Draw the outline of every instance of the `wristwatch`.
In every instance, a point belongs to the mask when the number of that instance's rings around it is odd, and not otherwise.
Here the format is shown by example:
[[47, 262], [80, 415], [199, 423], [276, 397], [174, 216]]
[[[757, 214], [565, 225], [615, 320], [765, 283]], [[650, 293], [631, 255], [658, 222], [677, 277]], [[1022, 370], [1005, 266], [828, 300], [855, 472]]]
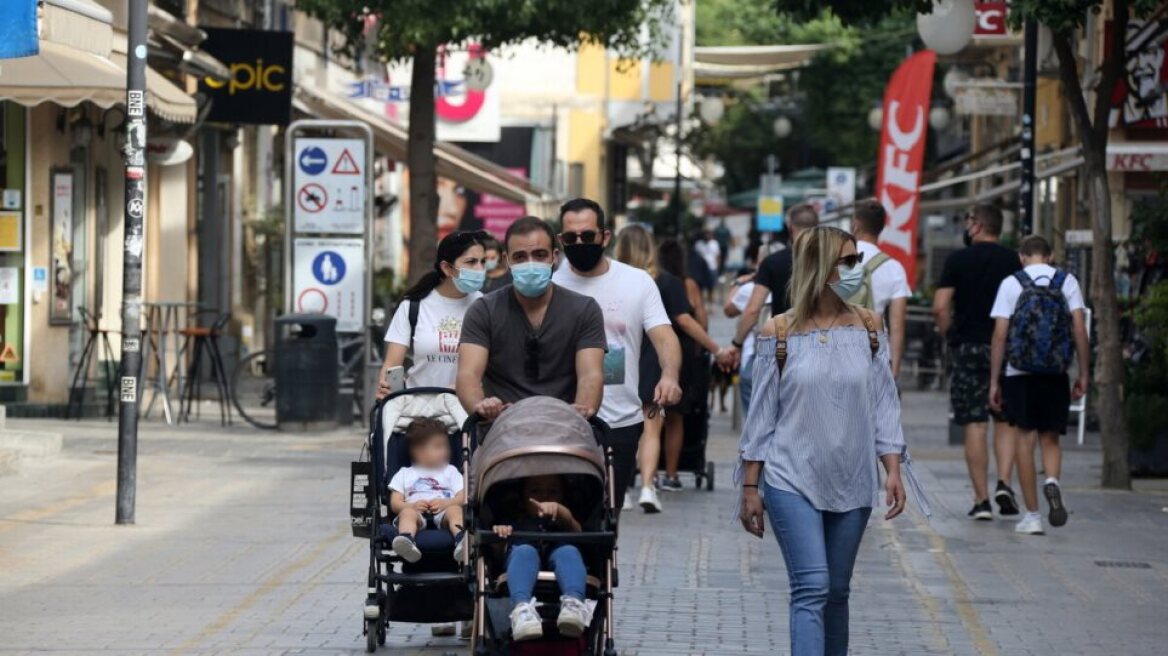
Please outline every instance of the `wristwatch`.
[[732, 340], [731, 341], [731, 345], [738, 349], [742, 349], [744, 345], [745, 344], [741, 343], [736, 339]]

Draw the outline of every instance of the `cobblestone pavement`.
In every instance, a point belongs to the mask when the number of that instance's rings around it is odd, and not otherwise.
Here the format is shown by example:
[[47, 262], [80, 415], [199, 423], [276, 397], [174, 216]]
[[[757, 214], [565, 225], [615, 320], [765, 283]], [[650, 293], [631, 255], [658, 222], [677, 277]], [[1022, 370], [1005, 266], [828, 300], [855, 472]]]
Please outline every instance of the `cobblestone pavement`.
[[[207, 424], [170, 429], [143, 423], [136, 526], [114, 527], [115, 425], [102, 422], [64, 423], [23, 422], [66, 432], [64, 456], [0, 478], [0, 653], [347, 654], [363, 651], [360, 620], [367, 544], [350, 536], [346, 521], [347, 462], [360, 450], [358, 430], [311, 436], [277, 435]], [[974, 524], [963, 515], [971, 501], [960, 451], [945, 445], [945, 398], [935, 393], [905, 393], [908, 438], [935, 511], [931, 522], [914, 513], [889, 523], [873, 518], [859, 555], [852, 599], [852, 651], [856, 654], [1162, 654], [1168, 634], [1168, 486], [1142, 482], [1136, 494], [1097, 490], [1098, 451], [1090, 446], [1068, 452], [1064, 480], [1071, 522], [1043, 537], [1016, 536], [1009, 521]], [[734, 495], [727, 486], [736, 442], [727, 414], [713, 420], [709, 457], [718, 464], [716, 490], [664, 494], [665, 512], [655, 516], [627, 513], [620, 548], [622, 584], [618, 591], [618, 640], [622, 653], [632, 655], [785, 654], [788, 640], [786, 578], [774, 536], [750, 538], [728, 518]], [[389, 638], [389, 654], [465, 653], [465, 644], [454, 638], [432, 638], [425, 626], [393, 625]]]

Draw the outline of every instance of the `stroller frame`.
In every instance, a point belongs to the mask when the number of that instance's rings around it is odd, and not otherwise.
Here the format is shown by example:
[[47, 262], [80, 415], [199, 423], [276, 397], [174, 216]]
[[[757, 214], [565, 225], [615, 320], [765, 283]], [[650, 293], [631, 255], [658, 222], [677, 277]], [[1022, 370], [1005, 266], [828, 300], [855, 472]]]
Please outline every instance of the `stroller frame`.
[[[440, 589], [446, 594], [441, 598], [449, 603], [451, 589], [466, 591], [467, 608], [471, 608], [469, 552], [454, 572], [446, 570], [413, 572], [395, 571], [395, 565], [404, 562], [393, 550], [383, 533], [383, 526], [392, 522], [393, 514], [389, 509], [388, 485], [393, 473], [386, 470], [387, 454], [385, 447], [393, 435], [383, 435], [383, 407], [393, 399], [409, 395], [454, 395], [454, 389], [428, 387], [403, 390], [392, 394], [376, 403], [370, 414], [370, 431], [367, 444], [372, 462], [369, 484], [366, 488], [366, 507], [371, 515], [371, 529], [368, 577], [368, 591], [363, 614], [363, 632], [366, 637], [366, 651], [371, 653], [386, 642], [389, 621], [428, 622], [436, 623], [472, 619], [469, 612], [463, 617], [458, 617], [459, 604], [446, 603], [447, 614], [432, 620], [425, 619], [426, 609], [410, 607], [399, 610], [394, 603], [405, 589], [425, 597], [425, 588]], [[465, 482], [469, 480], [470, 448], [465, 431], [458, 429], [457, 436], [460, 442], [457, 452], [461, 457], [461, 471]], [[387, 513], [383, 518], [381, 508], [384, 503]], [[425, 554], [419, 563], [427, 562]]]
[[[599, 574], [598, 601], [592, 622], [583, 635], [586, 640], [585, 654], [589, 656], [618, 656], [615, 644], [614, 597], [613, 590], [618, 584], [617, 551], [617, 525], [614, 505], [615, 491], [613, 476], [613, 450], [607, 438], [609, 425], [594, 416], [589, 423], [604, 456], [605, 473], [602, 530], [587, 532], [540, 532], [512, 531], [511, 539], [539, 540], [545, 543], [610, 546], [603, 569]], [[473, 656], [488, 656], [508, 652], [499, 650], [510, 643], [503, 631], [497, 631], [489, 616], [488, 599], [497, 597], [500, 591], [497, 582], [487, 580], [487, 564], [483, 548], [507, 543], [506, 539], [499, 538], [487, 527], [478, 527], [479, 507], [478, 499], [469, 496], [466, 511], [466, 530], [474, 556], [474, 575], [470, 582], [474, 595], [474, 618], [472, 628], [471, 643]], [[478, 432], [479, 417], [471, 416], [463, 427], [464, 441], [468, 446], [468, 455], [472, 458], [479, 445]]]

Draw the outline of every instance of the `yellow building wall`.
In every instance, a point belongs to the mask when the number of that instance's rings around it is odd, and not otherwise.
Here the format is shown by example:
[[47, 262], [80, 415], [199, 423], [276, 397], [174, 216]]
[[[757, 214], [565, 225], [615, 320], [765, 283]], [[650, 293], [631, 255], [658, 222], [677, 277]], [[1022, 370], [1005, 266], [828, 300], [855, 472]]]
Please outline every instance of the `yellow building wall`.
[[1065, 104], [1062, 96], [1061, 85], [1058, 80], [1039, 78], [1036, 90], [1036, 128], [1035, 137], [1037, 150], [1056, 149], [1063, 145], [1065, 110]]
[[664, 102], [676, 99], [676, 84], [674, 66], [671, 62], [651, 63], [649, 70], [649, 90], [650, 100], [656, 102]]
[[628, 60], [610, 59], [609, 64], [609, 96], [611, 100], [620, 101], [635, 101], [643, 98], [643, 66], [639, 60]]
[[581, 47], [576, 56], [577, 76], [577, 90], [580, 95], [600, 97], [604, 97], [606, 81], [605, 77], [607, 57], [605, 49], [599, 46], [589, 44]]
[[572, 110], [569, 115], [570, 126], [567, 153], [568, 162], [583, 164], [584, 171], [583, 192], [584, 196], [595, 199], [602, 198], [601, 172], [604, 117], [600, 111], [580, 110]]

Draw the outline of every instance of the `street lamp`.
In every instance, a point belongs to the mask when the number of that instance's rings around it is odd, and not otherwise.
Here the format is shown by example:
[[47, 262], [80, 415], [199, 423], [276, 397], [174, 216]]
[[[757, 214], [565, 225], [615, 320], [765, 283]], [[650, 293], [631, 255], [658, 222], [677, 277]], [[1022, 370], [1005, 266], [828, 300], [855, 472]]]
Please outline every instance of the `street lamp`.
[[792, 123], [786, 116], [780, 115], [773, 121], [772, 126], [773, 133], [777, 138], [782, 139], [790, 135], [792, 131]]
[[883, 107], [879, 104], [872, 107], [868, 113], [867, 120], [869, 127], [875, 131], [880, 131], [883, 126]]
[[976, 14], [972, 0], [933, 0], [932, 12], [927, 14], [918, 13], [916, 20], [918, 31], [925, 45], [940, 55], [951, 55], [960, 51], [970, 42], [976, 23]]
[[700, 102], [698, 108], [700, 118], [705, 124], [713, 126], [717, 124], [725, 114], [725, 103], [720, 97], [705, 97]]
[[928, 120], [929, 124], [934, 130], [939, 131], [944, 130], [950, 122], [951, 118], [951, 113], [944, 105], [935, 105], [929, 110]]

